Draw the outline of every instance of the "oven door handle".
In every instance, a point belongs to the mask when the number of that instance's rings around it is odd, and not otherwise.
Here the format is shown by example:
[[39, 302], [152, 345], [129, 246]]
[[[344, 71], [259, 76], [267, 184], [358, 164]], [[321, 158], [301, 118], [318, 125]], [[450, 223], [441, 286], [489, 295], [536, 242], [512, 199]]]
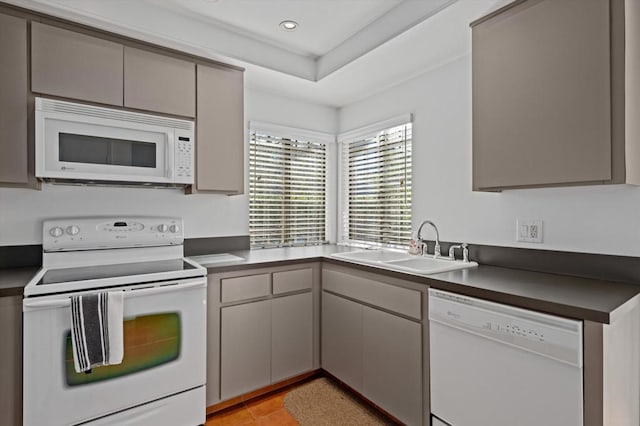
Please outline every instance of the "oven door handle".
[[56, 308], [65, 307], [70, 305], [70, 301], [69, 297], [64, 299], [46, 300], [42, 301], [34, 300], [23, 300], [23, 308], [43, 309], [46, 308]]
[[182, 290], [199, 287], [206, 287], [206, 281], [203, 279], [199, 279], [196, 281], [187, 283], [179, 284], [173, 284], [165, 285], [157, 287], [144, 287], [136, 289], [136, 288], [126, 290], [124, 295], [125, 299], [129, 297], [146, 296]]
[[[202, 279], [197, 281], [180, 284], [175, 284], [156, 287], [145, 287], [138, 289], [127, 289], [124, 293], [125, 300], [130, 297], [147, 296], [189, 289], [199, 287], [206, 287], [206, 281]], [[66, 297], [61, 299], [45, 300], [23, 300], [23, 308], [36, 309], [45, 309], [60, 308], [70, 306], [70, 297]]]

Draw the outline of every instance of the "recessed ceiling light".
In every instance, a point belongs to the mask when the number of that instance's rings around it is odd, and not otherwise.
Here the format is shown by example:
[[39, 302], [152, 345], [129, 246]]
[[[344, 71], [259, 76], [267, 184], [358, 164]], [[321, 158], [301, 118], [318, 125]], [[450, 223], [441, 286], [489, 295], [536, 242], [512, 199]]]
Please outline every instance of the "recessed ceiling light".
[[286, 31], [293, 31], [297, 29], [298, 25], [298, 23], [294, 21], [290, 20], [286, 20], [284, 21], [283, 21], [279, 24], [282, 29]]

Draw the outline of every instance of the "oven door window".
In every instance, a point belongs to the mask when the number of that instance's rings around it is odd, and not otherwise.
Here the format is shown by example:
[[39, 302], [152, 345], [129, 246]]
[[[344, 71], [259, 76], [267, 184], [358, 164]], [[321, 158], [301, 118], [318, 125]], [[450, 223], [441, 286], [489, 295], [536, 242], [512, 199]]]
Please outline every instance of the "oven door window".
[[74, 163], [84, 163], [105, 165], [156, 168], [156, 145], [151, 142], [136, 141], [67, 133], [59, 133], [59, 161]]
[[65, 333], [65, 372], [66, 384], [71, 387], [94, 383], [136, 373], [166, 364], [175, 361], [180, 356], [181, 330], [180, 317], [178, 313], [164, 313], [136, 317], [125, 320], [123, 325], [124, 341], [124, 358], [121, 364], [94, 368], [88, 373], [77, 373], [74, 368], [73, 355], [70, 330]]

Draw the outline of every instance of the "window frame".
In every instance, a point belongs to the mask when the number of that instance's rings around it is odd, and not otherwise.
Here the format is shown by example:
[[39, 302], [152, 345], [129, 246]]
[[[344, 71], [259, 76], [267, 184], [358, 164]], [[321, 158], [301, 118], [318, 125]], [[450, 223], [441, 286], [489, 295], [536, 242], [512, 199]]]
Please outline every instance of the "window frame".
[[[408, 240], [406, 245], [357, 240], [353, 240], [349, 238], [349, 198], [348, 187], [349, 183], [348, 168], [348, 160], [345, 156], [348, 144], [359, 141], [367, 138], [376, 137], [382, 132], [402, 125], [411, 124], [411, 142], [412, 146], [411, 151], [411, 162], [413, 162], [413, 142], [415, 134], [413, 126], [414, 122], [413, 115], [409, 113], [401, 115], [388, 119], [347, 132], [339, 134], [337, 140], [339, 154], [338, 157], [338, 180], [337, 203], [338, 208], [337, 213], [337, 238], [338, 244], [356, 247], [365, 247], [398, 248], [406, 249], [409, 243]], [[412, 165], [412, 170], [411, 189], [412, 193], [411, 216], [408, 225], [412, 233], [413, 207], [413, 163]]]
[[[249, 215], [251, 215], [251, 205], [252, 191], [250, 174], [251, 170], [251, 143], [254, 133], [285, 139], [324, 144], [326, 148], [325, 155], [325, 210], [324, 219], [325, 236], [324, 241], [315, 243], [305, 244], [263, 245], [254, 245], [250, 242], [251, 249], [311, 246], [335, 243], [335, 222], [333, 213], [336, 207], [335, 196], [336, 168], [336, 136], [332, 134], [269, 123], [254, 121], [249, 121], [247, 166], [249, 175], [248, 182], [248, 193]], [[252, 233], [250, 219], [249, 217], [249, 231], [250, 241]]]

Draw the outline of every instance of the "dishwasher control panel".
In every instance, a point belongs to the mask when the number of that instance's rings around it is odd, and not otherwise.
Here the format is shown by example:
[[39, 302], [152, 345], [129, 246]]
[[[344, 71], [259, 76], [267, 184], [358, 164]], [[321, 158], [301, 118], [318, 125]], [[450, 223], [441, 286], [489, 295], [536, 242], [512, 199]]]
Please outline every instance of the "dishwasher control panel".
[[441, 324], [527, 350], [541, 353], [547, 356], [564, 362], [582, 365], [582, 322], [533, 311], [438, 290], [429, 289], [429, 321]]
[[513, 324], [495, 323], [487, 322], [487, 328], [496, 332], [508, 334], [525, 338], [536, 341], [544, 342], [544, 332], [540, 329], [524, 325], [520, 326], [521, 325]]

